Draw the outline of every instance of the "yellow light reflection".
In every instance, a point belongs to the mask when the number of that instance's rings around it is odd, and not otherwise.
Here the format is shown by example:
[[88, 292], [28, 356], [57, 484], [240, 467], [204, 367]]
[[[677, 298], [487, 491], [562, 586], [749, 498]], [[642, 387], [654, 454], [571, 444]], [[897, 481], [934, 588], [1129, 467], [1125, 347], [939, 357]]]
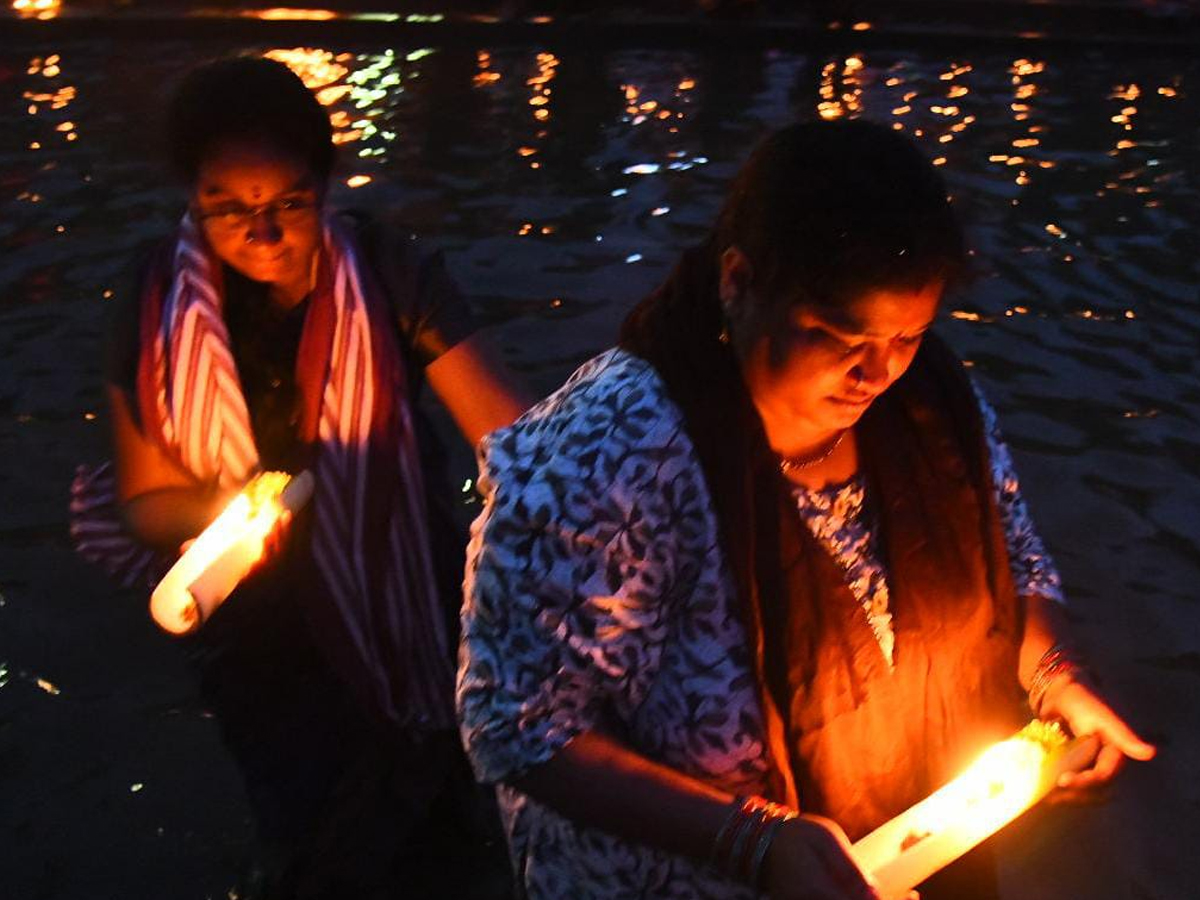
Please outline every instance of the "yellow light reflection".
[[557, 69], [560, 64], [559, 59], [551, 52], [539, 52], [536, 57], [537, 72], [526, 80], [526, 84], [531, 90], [531, 96], [527, 104], [534, 107], [533, 116], [537, 122], [546, 122], [551, 116], [549, 106], [552, 89], [551, 85], [557, 74]]
[[61, 12], [61, 0], [13, 0], [11, 8], [23, 18], [53, 19]]
[[[323, 106], [330, 107], [330, 121], [334, 129], [334, 143], [341, 145], [372, 141], [389, 143], [397, 137], [394, 132], [380, 129], [376, 123], [379, 117], [386, 112], [385, 101], [404, 89], [401, 84], [402, 76], [398, 68], [400, 61], [393, 49], [372, 55], [336, 54], [321, 48], [298, 47], [273, 49], [266, 52], [265, 56], [283, 63], [293, 70], [313, 92]], [[387, 151], [381, 146], [365, 146], [356, 154], [361, 158], [383, 155]], [[406, 62], [421, 58], [434, 51], [426, 49], [407, 54]]]
[[847, 116], [852, 117], [862, 112], [862, 85], [860, 74], [866, 65], [860, 56], [849, 56], [842, 60], [840, 70], [837, 62], [830, 62], [823, 67], [819, 91], [820, 100], [817, 106], [818, 113], [823, 119], [832, 120]]
[[[320, 100], [322, 90], [329, 87], [342, 87], [339, 83], [348, 73], [349, 69], [338, 61], [330, 51], [316, 48], [294, 48], [290, 49], [273, 49], [264, 54], [268, 58], [284, 63], [295, 72], [309, 89], [317, 93]], [[336, 96], [331, 95], [322, 100], [323, 105], [329, 105], [344, 95], [344, 91]]]
[[478, 71], [473, 79], [473, 86], [482, 88], [497, 82], [501, 79], [501, 74], [491, 69], [492, 60], [491, 55], [488, 51], [481, 50], [477, 52], [477, 59]]
[[260, 10], [247, 10], [241, 11], [240, 15], [244, 17], [272, 21], [289, 21], [296, 20], [319, 21], [327, 21], [337, 18], [338, 14], [334, 11], [321, 9], [304, 9], [280, 7]]

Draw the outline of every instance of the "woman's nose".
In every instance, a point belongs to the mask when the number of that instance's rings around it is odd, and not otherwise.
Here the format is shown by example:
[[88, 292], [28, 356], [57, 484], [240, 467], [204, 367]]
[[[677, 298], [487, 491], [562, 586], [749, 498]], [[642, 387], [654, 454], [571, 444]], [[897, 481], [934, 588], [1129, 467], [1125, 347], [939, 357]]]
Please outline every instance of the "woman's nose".
[[891, 378], [892, 362], [892, 355], [889, 348], [872, 346], [867, 349], [859, 364], [863, 386], [876, 389], [880, 389], [888, 384]]
[[247, 234], [247, 241], [261, 243], [276, 243], [282, 238], [282, 231], [278, 224], [272, 211], [268, 209], [254, 211], [250, 217], [249, 228]]

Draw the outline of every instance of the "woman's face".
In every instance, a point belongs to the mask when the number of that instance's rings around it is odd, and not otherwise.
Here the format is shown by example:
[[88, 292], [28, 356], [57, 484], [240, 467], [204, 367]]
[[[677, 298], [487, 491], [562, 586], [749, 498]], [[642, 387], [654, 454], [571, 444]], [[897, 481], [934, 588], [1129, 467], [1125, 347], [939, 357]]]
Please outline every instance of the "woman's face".
[[299, 160], [263, 142], [235, 140], [217, 144], [202, 162], [192, 192], [192, 207], [214, 252], [221, 260], [251, 280], [269, 284], [287, 293], [300, 292], [297, 300], [310, 290], [314, 256], [320, 241], [323, 186], [309, 167]]
[[801, 306], [793, 308], [780, 328], [751, 342], [742, 359], [743, 375], [774, 449], [785, 454], [801, 452], [855, 424], [874, 400], [904, 373], [914, 358], [922, 338], [936, 316], [944, 285], [939, 281], [917, 290], [881, 289], [866, 292], [842, 307]]

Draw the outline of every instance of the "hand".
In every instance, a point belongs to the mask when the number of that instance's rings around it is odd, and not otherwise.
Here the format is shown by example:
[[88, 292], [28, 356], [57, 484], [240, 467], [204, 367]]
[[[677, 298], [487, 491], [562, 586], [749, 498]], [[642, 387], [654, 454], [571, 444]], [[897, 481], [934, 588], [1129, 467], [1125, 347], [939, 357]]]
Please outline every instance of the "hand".
[[764, 878], [766, 893], [773, 900], [879, 900], [879, 895], [870, 885], [849, 854], [850, 844], [841, 828], [832, 820], [812, 815], [802, 815], [783, 824], [774, 838], [765, 858]]
[[[293, 514], [289, 509], [283, 508], [270, 532], [264, 537], [262, 553], [255, 565], [256, 568], [279, 553], [283, 547], [287, 531], [293, 518]], [[180, 544], [178, 553], [181, 557], [195, 542], [196, 538], [190, 538]]]
[[1065, 675], [1059, 682], [1052, 683], [1045, 693], [1041, 706], [1041, 717], [1046, 719], [1061, 718], [1075, 736], [1094, 735], [1097, 739], [1097, 751], [1084, 768], [1061, 775], [1052, 799], [1057, 802], [1084, 802], [1097, 800], [1101, 789], [1108, 784], [1123, 766], [1127, 758], [1143, 761], [1151, 760], [1156, 755], [1156, 748], [1142, 740], [1089, 686]]
[[288, 508], [283, 508], [271, 530], [264, 539], [262, 554], [256, 567], [273, 558], [281, 552], [284, 546], [286, 535], [294, 514]]

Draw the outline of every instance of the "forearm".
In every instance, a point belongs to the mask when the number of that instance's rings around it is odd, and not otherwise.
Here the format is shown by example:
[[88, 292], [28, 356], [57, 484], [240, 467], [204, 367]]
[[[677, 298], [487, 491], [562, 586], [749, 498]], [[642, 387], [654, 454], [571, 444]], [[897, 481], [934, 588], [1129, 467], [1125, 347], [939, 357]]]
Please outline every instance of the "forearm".
[[565, 816], [585, 826], [598, 828], [619, 837], [697, 859], [708, 859], [717, 832], [729, 814], [733, 796], [637, 754], [607, 736], [590, 731], [576, 738], [550, 760], [514, 781], [514, 786]]
[[152, 490], [131, 498], [120, 505], [127, 530], [141, 542], [169, 554], [177, 554], [181, 543], [197, 536], [220, 512], [229, 499], [229, 494], [213, 488], [198, 486], [174, 486]]
[[426, 378], [454, 419], [461, 432], [472, 445], [489, 432], [509, 424], [529, 407], [530, 399], [516, 383], [484, 336], [476, 334], [456, 345], [426, 367]]
[[1024, 598], [1025, 610], [1025, 622], [1023, 638], [1020, 649], [1018, 673], [1021, 685], [1028, 691], [1038, 664], [1046, 652], [1057, 644], [1068, 642], [1068, 627], [1065, 612], [1061, 604], [1044, 596], [1031, 595]]

